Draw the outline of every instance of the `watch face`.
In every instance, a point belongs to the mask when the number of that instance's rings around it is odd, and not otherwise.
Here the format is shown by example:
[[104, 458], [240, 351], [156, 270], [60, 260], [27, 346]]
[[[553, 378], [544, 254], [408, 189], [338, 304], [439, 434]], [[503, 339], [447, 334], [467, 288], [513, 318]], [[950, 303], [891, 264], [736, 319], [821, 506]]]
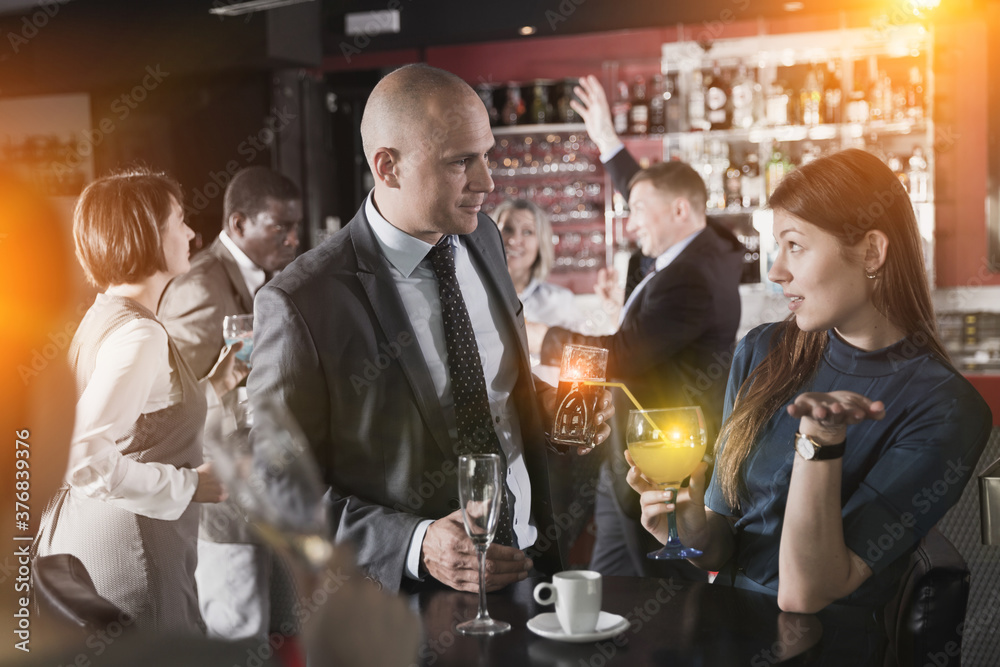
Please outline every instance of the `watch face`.
[[815, 447], [811, 441], [805, 436], [800, 436], [796, 438], [795, 445], [797, 451], [805, 460], [812, 460], [816, 453]]

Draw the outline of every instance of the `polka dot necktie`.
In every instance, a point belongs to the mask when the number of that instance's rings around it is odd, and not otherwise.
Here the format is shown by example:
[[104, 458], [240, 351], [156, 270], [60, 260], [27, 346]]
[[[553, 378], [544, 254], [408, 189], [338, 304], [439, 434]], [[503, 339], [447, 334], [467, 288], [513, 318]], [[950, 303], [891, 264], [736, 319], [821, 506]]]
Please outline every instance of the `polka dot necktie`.
[[428, 253], [438, 282], [447, 352], [447, 362], [462, 453], [497, 454], [501, 461], [502, 490], [500, 514], [494, 541], [508, 546], [514, 544], [506, 482], [506, 459], [497, 436], [490, 411], [485, 379], [477, 343], [469, 314], [457, 278], [453, 248], [447, 235]]

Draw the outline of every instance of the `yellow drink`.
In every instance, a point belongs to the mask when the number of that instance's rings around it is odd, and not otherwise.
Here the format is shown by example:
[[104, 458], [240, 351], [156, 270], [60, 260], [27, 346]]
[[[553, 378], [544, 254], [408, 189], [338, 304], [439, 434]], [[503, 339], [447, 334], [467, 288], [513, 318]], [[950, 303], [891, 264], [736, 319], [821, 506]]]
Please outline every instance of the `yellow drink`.
[[672, 440], [660, 439], [629, 442], [628, 449], [632, 458], [642, 473], [651, 480], [659, 484], [679, 483], [690, 474], [702, 459], [706, 449], [705, 437], [688, 440]]

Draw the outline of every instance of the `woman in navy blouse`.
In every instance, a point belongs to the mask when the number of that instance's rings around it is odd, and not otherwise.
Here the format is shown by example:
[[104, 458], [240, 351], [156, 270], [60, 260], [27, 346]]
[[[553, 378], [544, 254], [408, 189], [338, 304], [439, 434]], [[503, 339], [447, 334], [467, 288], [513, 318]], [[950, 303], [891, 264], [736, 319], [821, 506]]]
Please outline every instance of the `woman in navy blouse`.
[[[771, 197], [778, 253], [768, 278], [782, 286], [791, 314], [785, 321], [756, 327], [738, 344], [730, 374], [716, 468], [706, 489], [704, 463], [678, 498], [678, 528], [682, 542], [705, 552], [694, 564], [720, 573], [719, 581], [774, 594], [782, 610], [812, 614], [835, 603], [880, 609], [897, 589], [909, 554], [960, 496], [990, 435], [991, 411], [973, 387], [951, 366], [936, 331], [917, 225], [907, 193], [891, 171], [874, 156], [859, 150], [848, 150], [817, 160], [788, 174]], [[667, 540], [666, 497], [633, 466], [627, 479], [641, 495], [643, 526], [663, 542]]]

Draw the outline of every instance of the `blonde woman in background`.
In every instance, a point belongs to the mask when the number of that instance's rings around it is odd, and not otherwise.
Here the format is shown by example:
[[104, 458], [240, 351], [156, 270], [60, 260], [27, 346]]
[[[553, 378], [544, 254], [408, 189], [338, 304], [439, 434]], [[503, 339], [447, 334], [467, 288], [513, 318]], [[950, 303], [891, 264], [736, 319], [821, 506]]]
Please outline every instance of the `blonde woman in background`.
[[528, 329], [529, 349], [532, 354], [538, 354], [542, 338], [548, 327], [557, 326], [578, 330], [584, 319], [574, 302], [574, 295], [571, 290], [546, 281], [554, 262], [553, 232], [548, 216], [538, 205], [526, 199], [507, 199], [500, 203], [494, 211], [492, 216], [501, 231], [506, 254], [508, 270], [515, 288], [523, 305], [523, 315]]

